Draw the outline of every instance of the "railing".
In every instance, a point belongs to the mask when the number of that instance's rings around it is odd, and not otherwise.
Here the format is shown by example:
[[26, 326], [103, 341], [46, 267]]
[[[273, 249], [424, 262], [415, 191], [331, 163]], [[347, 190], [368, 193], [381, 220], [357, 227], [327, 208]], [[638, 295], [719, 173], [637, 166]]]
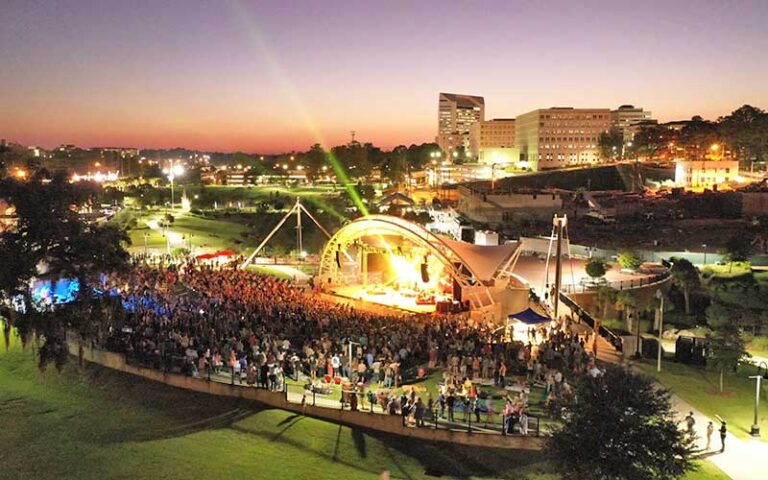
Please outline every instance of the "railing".
[[[592, 315], [584, 309], [569, 297], [564, 292], [560, 292], [560, 301], [569, 308], [582, 321], [594, 329], [596, 322]], [[601, 324], [598, 333], [612, 345], [620, 353], [623, 349], [623, 344], [620, 337], [610, 330]]]
[[566, 293], [585, 293], [594, 292], [596, 288], [604, 287], [608, 287], [619, 290], [638, 288], [662, 282], [666, 280], [671, 276], [668, 270], [652, 276], [645, 276], [641, 278], [611, 282], [607, 282], [602, 284], [593, 284], [577, 285], [569, 284], [561, 286], [561, 290]]
[[463, 431], [472, 434], [541, 436], [541, 421], [539, 417], [528, 415], [526, 428], [521, 423], [519, 417], [509, 417], [499, 414], [489, 418], [484, 406], [480, 409], [481, 421], [477, 421], [478, 414], [473, 411], [466, 412], [465, 403], [457, 400], [452, 413], [447, 407], [442, 411], [436, 407], [431, 410], [425, 404], [419, 415], [414, 415], [409, 412], [404, 413], [401, 405], [382, 405], [378, 395], [372, 392], [360, 392], [351, 390], [330, 388], [326, 390], [324, 384], [307, 390], [306, 385], [287, 383], [284, 390], [286, 402], [303, 405], [340, 410], [355, 411], [379, 415], [401, 416], [404, 427], [425, 428]]

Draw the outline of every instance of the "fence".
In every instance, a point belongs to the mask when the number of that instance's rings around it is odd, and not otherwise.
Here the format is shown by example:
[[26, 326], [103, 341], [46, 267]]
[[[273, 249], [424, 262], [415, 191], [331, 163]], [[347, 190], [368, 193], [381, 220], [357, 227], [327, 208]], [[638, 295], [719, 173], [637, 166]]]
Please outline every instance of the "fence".
[[588, 293], [593, 292], [598, 288], [605, 286], [611, 287], [616, 290], [621, 290], [638, 288], [655, 284], [665, 281], [671, 276], [669, 270], [652, 276], [644, 276], [640, 278], [612, 282], [579, 284], [575, 285], [571, 284], [562, 285], [561, 290], [566, 293], [570, 294], [577, 293]]
[[286, 401], [306, 407], [310, 406], [366, 413], [374, 415], [400, 416], [403, 427], [429, 428], [435, 430], [465, 431], [469, 434], [512, 435], [523, 435], [539, 437], [542, 433], [540, 417], [527, 415], [525, 420], [521, 420], [519, 416], [489, 415], [484, 406], [475, 412], [466, 410], [467, 402], [460, 401], [455, 404], [452, 413], [447, 407], [443, 409], [437, 407], [429, 408], [425, 404], [419, 413], [404, 411], [401, 404], [393, 400], [392, 396], [375, 393], [371, 390], [364, 392], [342, 385], [340, 390], [320, 384], [315, 386], [287, 383], [284, 392]]
[[[725, 261], [725, 257], [716, 251], [710, 251], [703, 247], [704, 252], [636, 250], [636, 253], [646, 262], [658, 263], [665, 259], [676, 258], [683, 258], [688, 260], [695, 265], [712, 264], [716, 262]], [[574, 244], [566, 244], [566, 251], [569, 251], [572, 256], [586, 258], [601, 258], [610, 261], [615, 261], [619, 254], [618, 250], [600, 248]], [[546, 256], [549, 250], [549, 243], [550, 241], [548, 237], [521, 237], [520, 241], [523, 246], [522, 248], [525, 253], [533, 253]]]

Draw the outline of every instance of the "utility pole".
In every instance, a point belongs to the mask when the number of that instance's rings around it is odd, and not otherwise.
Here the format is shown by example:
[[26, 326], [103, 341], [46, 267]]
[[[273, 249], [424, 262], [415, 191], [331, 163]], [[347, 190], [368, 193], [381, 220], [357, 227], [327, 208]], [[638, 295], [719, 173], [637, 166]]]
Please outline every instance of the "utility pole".
[[553, 221], [557, 236], [556, 255], [555, 286], [553, 296], [554, 318], [557, 322], [559, 315], [559, 296], [561, 288], [562, 274], [562, 241], [563, 233], [567, 220], [566, 216], [559, 217], [555, 214]]
[[301, 214], [300, 201], [297, 195], [297, 201], [295, 211], [296, 209], [297, 227], [296, 225], [297, 233], [297, 240], [298, 254], [300, 258], [303, 258], [303, 246], [302, 231]]
[[759, 418], [759, 401], [760, 393], [761, 381], [763, 377], [760, 375], [755, 376], [750, 376], [749, 379], [755, 379], [756, 381], [755, 402], [754, 421], [753, 425], [751, 426], [750, 435], [753, 437], [760, 437]]
[[[662, 350], [663, 319], [664, 311], [664, 295], [661, 289], [657, 289], [656, 294], [656, 298], [660, 300], [659, 317], [659, 331], [658, 335], [657, 358], [657, 372], [661, 372]], [[637, 319], [637, 320], [639, 324], [639, 319]]]

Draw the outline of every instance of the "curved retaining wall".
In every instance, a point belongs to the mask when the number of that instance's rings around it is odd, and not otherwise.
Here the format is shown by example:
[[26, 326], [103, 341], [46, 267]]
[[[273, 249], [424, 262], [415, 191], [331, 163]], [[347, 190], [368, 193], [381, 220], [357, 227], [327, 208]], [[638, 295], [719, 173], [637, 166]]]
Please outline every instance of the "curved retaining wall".
[[[526, 450], [539, 450], [543, 448], [545, 439], [541, 437], [519, 436], [507, 436], [488, 434], [471, 434], [464, 432], [441, 429], [404, 427], [400, 416], [396, 416], [326, 408], [317, 406], [306, 405], [302, 411], [305, 415], [342, 424], [431, 441], [448, 442], [477, 446]], [[126, 363], [123, 355], [95, 349], [78, 340], [76, 335], [68, 335], [68, 347], [71, 355], [78, 357], [82, 354], [82, 360], [165, 384], [170, 386], [209, 394], [240, 398], [276, 408], [301, 413], [303, 407], [299, 404], [288, 402], [282, 392], [272, 392], [261, 389], [226, 384], [138, 367]]]

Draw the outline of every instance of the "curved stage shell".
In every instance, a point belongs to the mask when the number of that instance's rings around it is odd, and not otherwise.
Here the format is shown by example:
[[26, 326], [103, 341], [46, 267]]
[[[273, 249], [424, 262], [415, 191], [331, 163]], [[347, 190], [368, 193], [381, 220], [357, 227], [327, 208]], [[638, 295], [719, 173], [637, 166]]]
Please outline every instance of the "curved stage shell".
[[528, 288], [511, 273], [521, 250], [517, 244], [490, 246], [475, 245], [442, 237], [421, 226], [398, 217], [382, 215], [368, 215], [346, 224], [333, 235], [322, 252], [317, 280], [320, 288], [327, 292], [374, 302], [421, 313], [435, 310], [435, 305], [450, 303], [499, 320], [506, 304], [512, 309], [527, 303]]

